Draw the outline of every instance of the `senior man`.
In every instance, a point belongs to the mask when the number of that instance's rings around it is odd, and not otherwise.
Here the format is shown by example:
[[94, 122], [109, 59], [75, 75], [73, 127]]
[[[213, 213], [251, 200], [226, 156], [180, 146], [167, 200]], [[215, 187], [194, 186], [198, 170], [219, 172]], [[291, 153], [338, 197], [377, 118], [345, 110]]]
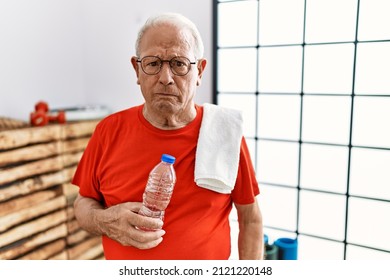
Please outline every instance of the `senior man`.
[[[238, 249], [240, 259], [261, 259], [263, 255], [262, 217], [256, 197], [260, 193], [246, 143], [240, 129], [240, 115], [233, 110], [223, 109], [215, 105], [199, 105], [194, 102], [195, 90], [200, 84], [207, 62], [203, 55], [203, 42], [198, 30], [190, 20], [180, 14], [166, 13], [149, 18], [139, 32], [136, 44], [136, 55], [131, 59], [145, 103], [116, 113], [107, 117], [98, 124], [81, 159], [72, 182], [80, 188], [78, 196], [74, 204], [76, 217], [81, 227], [93, 234], [101, 235], [106, 259], [229, 259], [231, 252], [231, 242], [229, 216], [234, 204], [237, 210], [239, 226]], [[175, 167], [177, 180], [170, 203], [166, 211], [164, 221], [137, 214], [141, 206], [142, 196], [149, 172], [165, 152], [176, 157]], [[138, 228], [151, 228], [155, 231], [143, 231]]]

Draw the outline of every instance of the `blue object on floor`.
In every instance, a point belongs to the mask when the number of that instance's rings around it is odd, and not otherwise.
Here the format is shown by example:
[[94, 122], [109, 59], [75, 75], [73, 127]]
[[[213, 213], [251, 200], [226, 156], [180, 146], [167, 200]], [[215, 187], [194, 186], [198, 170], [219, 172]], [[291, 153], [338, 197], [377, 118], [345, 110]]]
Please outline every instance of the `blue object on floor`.
[[264, 234], [264, 260], [278, 260], [278, 247], [272, 244], [269, 244], [269, 240], [268, 235]]
[[268, 243], [268, 235], [264, 234], [264, 244], [267, 245]]
[[279, 238], [273, 243], [279, 248], [278, 252], [279, 260], [297, 260], [297, 254], [298, 244], [297, 239], [287, 238]]

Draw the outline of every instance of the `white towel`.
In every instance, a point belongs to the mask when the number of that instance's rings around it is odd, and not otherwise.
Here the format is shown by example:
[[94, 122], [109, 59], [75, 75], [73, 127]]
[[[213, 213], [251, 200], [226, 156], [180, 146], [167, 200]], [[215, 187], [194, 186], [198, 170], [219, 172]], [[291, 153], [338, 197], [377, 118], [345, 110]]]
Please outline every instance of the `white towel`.
[[198, 186], [217, 192], [226, 194], [230, 193], [234, 188], [237, 176], [239, 163], [240, 149], [243, 132], [242, 123], [243, 125], [242, 115], [240, 111], [206, 103], [204, 107], [203, 117], [200, 130], [196, 153], [195, 166], [195, 181]]

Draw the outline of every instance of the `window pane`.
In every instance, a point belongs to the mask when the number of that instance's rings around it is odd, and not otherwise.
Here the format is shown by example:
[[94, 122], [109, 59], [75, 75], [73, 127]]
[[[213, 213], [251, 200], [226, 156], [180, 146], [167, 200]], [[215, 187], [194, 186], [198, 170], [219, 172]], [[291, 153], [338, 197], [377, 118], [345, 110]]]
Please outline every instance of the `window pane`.
[[296, 43], [301, 44], [303, 40], [303, 30], [304, 8], [304, 0], [260, 0], [259, 39], [261, 45], [268, 44], [266, 45], [283, 44], [292, 44]]
[[350, 194], [352, 195], [369, 197], [381, 199], [390, 200], [390, 174], [389, 170], [390, 164], [390, 151], [372, 149], [352, 148], [351, 161]]
[[332, 192], [342, 193], [346, 193], [348, 158], [348, 148], [344, 147], [318, 145], [302, 144], [301, 165], [301, 187]]
[[256, 92], [257, 64], [257, 52], [255, 48], [248, 48], [244, 49], [240, 48], [241, 49], [221, 49], [218, 53], [218, 91], [233, 92]]
[[390, 42], [384, 43], [358, 43], [357, 52], [355, 92], [357, 94], [374, 94], [378, 95], [382, 94], [389, 95], [390, 91]]
[[300, 93], [301, 91], [302, 57], [302, 46], [296, 46], [292, 47], [275, 47], [259, 48], [259, 92], [274, 92], [281, 93], [279, 92]]
[[360, 0], [360, 7], [358, 39], [360, 40], [375, 40], [390, 39], [390, 19], [389, 15], [390, 7], [390, 2], [387, 0]]
[[344, 239], [345, 225], [345, 215], [346, 207], [344, 195], [340, 195], [320, 193], [309, 191], [301, 191], [300, 194], [299, 224], [299, 231], [307, 234], [320, 236], [321, 237], [330, 238], [342, 241]]
[[262, 185], [261, 186], [261, 194], [259, 197], [259, 203], [261, 206], [263, 218], [264, 225], [267, 226], [286, 229], [287, 230], [296, 231], [297, 205], [297, 190], [295, 189]]
[[330, 42], [351, 41], [355, 41], [355, 33], [357, 13], [357, 0], [308, 0], [306, 8], [306, 24], [305, 41], [309, 43], [316, 42]]
[[380, 147], [390, 148], [390, 98], [366, 97], [355, 97], [353, 123], [353, 145]]
[[256, 96], [253, 94], [218, 94], [218, 104], [225, 107], [236, 109], [242, 111], [243, 115], [244, 127], [244, 136], [249, 137], [255, 137], [256, 121]]
[[257, 1], [242, 1], [240, 2], [236, 2], [226, 3], [218, 5], [218, 24], [219, 28], [218, 33], [218, 46], [253, 46], [257, 45], [257, 11], [258, 7]]
[[351, 99], [350, 97], [334, 96], [335, 97], [320, 96], [304, 96], [303, 105], [303, 116], [302, 137], [304, 141], [321, 142], [339, 144], [348, 144], [349, 142]]
[[296, 95], [259, 95], [258, 114], [258, 136], [265, 138], [283, 139], [292, 140], [298, 140], [300, 132], [300, 96]]
[[247, 144], [248, 148], [251, 158], [253, 165], [256, 171], [256, 140], [254, 139], [249, 139], [247, 138], [245, 139]]
[[304, 93], [317, 93], [340, 94], [351, 94], [352, 88], [353, 69], [354, 49], [354, 44], [330, 44], [328, 45], [322, 45], [306, 46], [305, 51], [304, 76]]
[[349, 260], [389, 260], [390, 258], [389, 253], [381, 252], [383, 251], [374, 250], [356, 246], [351, 245], [347, 245], [347, 250], [346, 259]]
[[295, 186], [297, 185], [298, 169], [298, 143], [277, 142], [258, 140], [257, 175], [260, 182], [264, 182], [284, 185]]
[[344, 256], [344, 244], [339, 242], [330, 241], [312, 237], [300, 235], [298, 239], [299, 248], [299, 259], [302, 260], [343, 260]]
[[390, 244], [389, 240], [390, 232], [390, 203], [357, 198], [350, 198], [349, 206], [348, 225], [348, 232], [347, 239], [348, 243], [352, 243], [386, 250], [390, 250]]

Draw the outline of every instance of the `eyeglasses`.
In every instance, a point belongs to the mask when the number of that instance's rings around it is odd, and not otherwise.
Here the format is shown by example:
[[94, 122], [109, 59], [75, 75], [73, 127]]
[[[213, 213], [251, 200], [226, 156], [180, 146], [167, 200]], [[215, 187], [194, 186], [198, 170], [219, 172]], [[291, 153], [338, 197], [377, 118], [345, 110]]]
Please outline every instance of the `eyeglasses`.
[[141, 59], [136, 60], [139, 63], [141, 63], [141, 67], [144, 73], [148, 75], [154, 75], [158, 74], [161, 70], [164, 62], [169, 63], [170, 68], [173, 74], [180, 76], [184, 76], [189, 72], [191, 68], [191, 64], [196, 64], [196, 62], [191, 62], [188, 58], [184, 57], [174, 57], [169, 60], [163, 60], [156, 56], [146, 56]]

